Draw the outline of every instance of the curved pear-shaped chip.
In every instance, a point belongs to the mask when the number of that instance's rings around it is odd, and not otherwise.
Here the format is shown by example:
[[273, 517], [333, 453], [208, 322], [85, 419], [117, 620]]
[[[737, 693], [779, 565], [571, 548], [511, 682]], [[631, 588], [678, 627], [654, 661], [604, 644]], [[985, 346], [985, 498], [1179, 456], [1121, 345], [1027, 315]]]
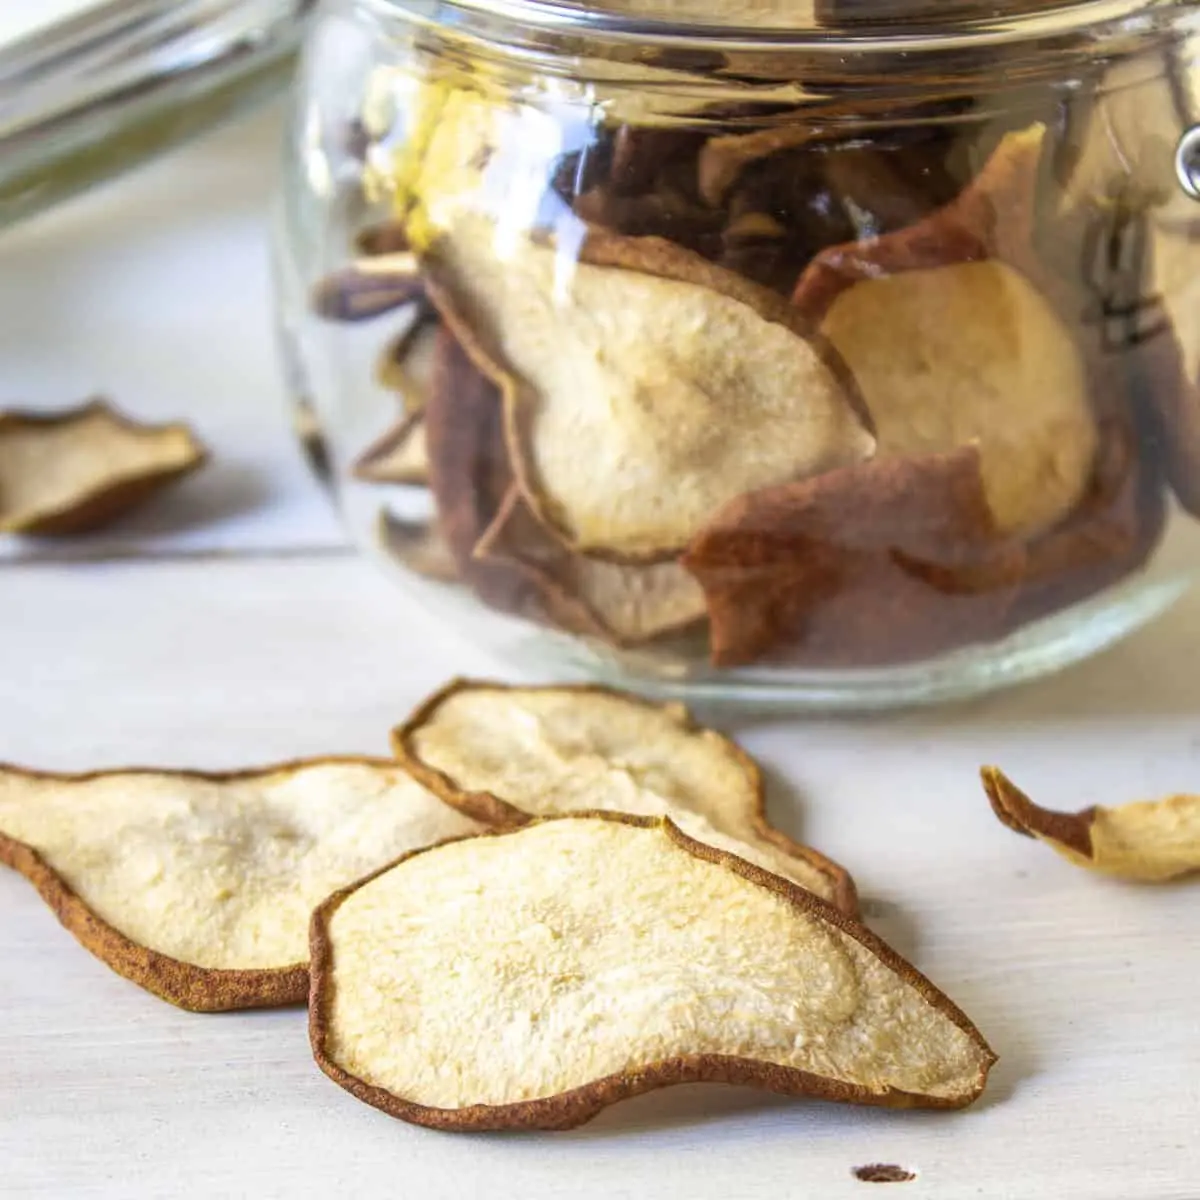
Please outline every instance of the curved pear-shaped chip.
[[707, 608], [704, 593], [694, 578], [677, 562], [626, 564], [587, 556], [571, 550], [539, 523], [517, 488], [513, 488], [473, 552], [480, 561], [512, 565], [533, 583], [545, 614], [562, 629], [622, 646], [636, 646], [697, 626], [704, 619]]
[[1077, 813], [1056, 812], [1037, 805], [996, 767], [983, 767], [980, 774], [995, 815], [1012, 830], [1045, 842], [1072, 863], [1124, 879], [1142, 882], [1161, 882], [1200, 870], [1200, 795], [1179, 794], [1159, 801], [1141, 801], [1113, 808], [1094, 806]]
[[301, 1003], [307, 993], [308, 922], [312, 909], [329, 894], [408, 851], [479, 829], [478, 823], [435, 798], [392, 761], [333, 757], [225, 774], [137, 769], [64, 776], [0, 766], [0, 860], [27, 877], [77, 940], [113, 970], [167, 1001], [198, 1012]]
[[461, 840], [413, 855], [325, 902], [313, 916], [310, 1033], [315, 1057], [326, 1074], [358, 1098], [404, 1120], [450, 1130], [573, 1127], [617, 1100], [671, 1084], [702, 1081], [753, 1085], [778, 1093], [876, 1105], [948, 1108], [966, 1106], [980, 1094], [995, 1057], [971, 1022], [948, 998], [868, 931], [802, 889], [684, 835], [667, 819], [594, 812], [547, 820], [517, 830]]
[[148, 500], [156, 492], [202, 466], [208, 453], [189, 428], [181, 424], [153, 425], [132, 421], [104, 401], [94, 400], [74, 409], [52, 413], [0, 411], [0, 532], [36, 535], [67, 535], [83, 533], [99, 528]]
[[353, 465], [352, 472], [356, 479], [370, 483], [414, 485], [423, 486], [429, 483], [429, 456], [426, 438], [424, 413], [418, 411], [402, 418], [397, 424], [363, 452]]
[[506, 436], [517, 481], [533, 511], [574, 549], [624, 561], [659, 561], [672, 557], [723, 502], [754, 488], [803, 477], [868, 457], [875, 445], [857, 410], [853, 387], [838, 359], [793, 307], [780, 297], [665, 241], [591, 232], [576, 256], [521, 237], [511, 244], [484, 218], [463, 214], [437, 243], [426, 262], [430, 296], [483, 371], [504, 391]]
[[854, 883], [844, 868], [770, 826], [765, 817], [763, 780], [756, 762], [728, 737], [697, 725], [680, 704], [659, 704], [597, 685], [520, 687], [459, 679], [434, 695], [393, 736], [393, 749], [417, 779], [449, 803], [488, 823], [505, 823], [584, 810], [617, 811], [650, 816], [669, 815], [687, 834], [788, 878], [853, 915], [858, 910]]

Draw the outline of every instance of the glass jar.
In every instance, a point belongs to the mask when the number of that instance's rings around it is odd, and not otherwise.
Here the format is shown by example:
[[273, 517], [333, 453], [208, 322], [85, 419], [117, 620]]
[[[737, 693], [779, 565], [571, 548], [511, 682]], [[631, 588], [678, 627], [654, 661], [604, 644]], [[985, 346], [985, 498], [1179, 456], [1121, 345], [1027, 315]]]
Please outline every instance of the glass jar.
[[536, 669], [617, 677], [652, 690], [826, 708], [868, 708], [961, 696], [1032, 677], [1094, 653], [1161, 612], [1186, 589], [1196, 569], [1200, 491], [1200, 134], [1200, 11], [1165, 0], [992, 3], [895, 0], [891, 3], [663, 0], [605, 8], [539, 0], [327, 0], [310, 35], [295, 106], [276, 252], [282, 338], [289, 377], [355, 537], [442, 614]]

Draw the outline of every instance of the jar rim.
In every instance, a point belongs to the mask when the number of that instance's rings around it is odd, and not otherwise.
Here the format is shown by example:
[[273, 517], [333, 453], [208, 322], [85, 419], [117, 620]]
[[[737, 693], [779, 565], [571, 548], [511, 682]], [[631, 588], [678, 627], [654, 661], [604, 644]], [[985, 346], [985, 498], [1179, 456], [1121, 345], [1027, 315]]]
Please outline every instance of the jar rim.
[[[457, 15], [487, 18], [548, 33], [591, 36], [603, 41], [647, 43], [651, 45], [702, 45], [713, 50], [794, 50], [843, 54], [884, 47], [891, 53], [914, 53], [1076, 37], [1103, 38], [1106, 33], [1143, 34], [1195, 5], [1182, 0], [1004, 0], [954, 0], [950, 14], [946, 0], [875, 0], [868, 15], [836, 16], [832, 7], [838, 0], [814, 0], [799, 6], [786, 0], [749, 0], [714, 11], [714, 0], [637, 0], [636, 10], [625, 10], [610, 0], [434, 0], [432, 7], [421, 0], [366, 0], [379, 8], [407, 11], [438, 24], [455, 24]], [[796, 20], [798, 8], [806, 11], [806, 20]]]

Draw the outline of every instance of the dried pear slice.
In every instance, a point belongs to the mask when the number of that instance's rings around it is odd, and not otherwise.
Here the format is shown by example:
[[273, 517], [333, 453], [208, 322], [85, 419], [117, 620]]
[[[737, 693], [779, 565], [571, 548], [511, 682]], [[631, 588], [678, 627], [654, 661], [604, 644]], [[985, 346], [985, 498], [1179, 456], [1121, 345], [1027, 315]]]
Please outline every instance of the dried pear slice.
[[1200, 870], [1200, 795], [1179, 794], [1160, 801], [1142, 801], [1111, 808], [1094, 806], [1077, 813], [1064, 813], [1041, 808], [995, 767], [983, 767], [981, 772], [983, 783], [996, 816], [1011, 829], [1044, 842], [1069, 861], [1096, 871], [1137, 882], [1162, 882]]
[[698, 166], [698, 186], [701, 197], [710, 205], [718, 206], [724, 203], [730, 191], [742, 173], [750, 164], [782, 151], [805, 145], [821, 137], [819, 128], [806, 123], [797, 123], [784, 126], [766, 128], [747, 133], [724, 134], [710, 138], [700, 152]]
[[1098, 443], [1083, 345], [1059, 312], [1058, 289], [1036, 261], [1034, 246], [1035, 197], [1046, 130], [1039, 124], [1005, 137], [976, 179], [948, 206], [896, 234], [829, 249], [818, 255], [797, 284], [793, 300], [830, 338], [857, 377], [877, 428], [880, 456], [941, 453], [973, 441], [979, 445], [984, 482], [1000, 528], [1027, 537], [1046, 531], [1075, 508], [1087, 487]]
[[94, 400], [74, 409], [52, 413], [0, 411], [0, 532], [39, 535], [67, 535], [85, 533], [105, 525], [151, 498], [155, 493], [203, 465], [208, 453], [188, 427], [181, 424], [153, 425], [132, 421], [103, 400]]
[[842, 867], [770, 826], [765, 816], [763, 779], [756, 763], [735, 743], [718, 732], [698, 726], [680, 704], [659, 704], [596, 685], [524, 687], [458, 680], [433, 696], [393, 735], [393, 750], [414, 776], [443, 799], [482, 821], [502, 823], [587, 809], [670, 816], [688, 834], [787, 877], [853, 915], [858, 909], [853, 881]]
[[514, 487], [474, 551], [474, 559], [512, 565], [530, 580], [551, 620], [565, 630], [624, 646], [639, 645], [692, 627], [703, 621], [707, 609], [704, 594], [695, 580], [676, 562], [641, 564], [616, 563], [576, 553], [554, 538], [534, 516], [518, 489]]
[[364, 451], [355, 462], [352, 471], [354, 477], [363, 482], [389, 484], [427, 485], [429, 481], [429, 458], [426, 437], [424, 412], [416, 412], [402, 418], [400, 422]]
[[512, 488], [512, 476], [502, 430], [502, 405], [499, 391], [474, 365], [450, 328], [439, 328], [425, 416], [430, 488], [437, 508], [437, 529], [457, 567], [459, 575], [488, 603], [506, 611], [524, 612], [537, 605], [529, 579], [509, 563], [474, 558], [473, 552]]
[[1021, 593], [1012, 611], [1010, 624], [1013, 628], [1091, 596], [1142, 567], [1161, 539], [1167, 517], [1161, 473], [1153, 457], [1141, 455], [1138, 434], [1127, 416], [1116, 416], [1100, 422], [1100, 445], [1089, 488], [1076, 511], [1053, 531], [1027, 544]]
[[351, 265], [334, 272], [320, 280], [313, 290], [311, 301], [313, 312], [326, 320], [351, 323], [370, 320], [412, 303], [422, 301], [425, 294], [416, 256], [408, 251], [363, 258]]
[[504, 392], [506, 437], [516, 478], [536, 515], [574, 549], [623, 561], [660, 561], [673, 556], [720, 504], [753, 487], [798, 478], [868, 457], [874, 448], [840, 365], [794, 309], [773, 294], [658, 238], [634, 239], [592, 232], [581, 247], [579, 263], [531, 240], [503, 241], [495, 224], [463, 214], [426, 259], [430, 295], [479, 366]]
[[821, 327], [853, 369], [876, 425], [880, 456], [911, 457], [947, 452], [966, 444], [978, 445], [985, 492], [1000, 531], [1025, 537], [1047, 531], [1077, 506], [1089, 484], [1098, 442], [1086, 371], [1075, 339], [1040, 293], [1022, 275], [1002, 263], [989, 261], [915, 271], [856, 284], [836, 300]]
[[423, 411], [427, 403], [435, 353], [439, 323], [433, 310], [426, 310], [419, 314], [408, 329], [390, 342], [380, 356], [375, 372], [377, 381], [384, 387], [399, 394], [405, 415], [414, 415]]
[[980, 174], [952, 203], [918, 223], [892, 235], [828, 249], [817, 256], [797, 284], [793, 302], [819, 324], [854, 372], [877, 429], [880, 456], [943, 453], [972, 442], [979, 446], [985, 489], [1001, 530], [1025, 537], [1042, 534], [1074, 510], [1088, 487], [1098, 445], [1085, 333], [1072, 323], [1081, 302], [1074, 288], [1044, 268], [1034, 244], [1036, 189], [1044, 147], [1045, 126], [1038, 124], [1004, 137]]
[[751, 493], [726, 506], [695, 540], [681, 561], [706, 589], [711, 626], [712, 658], [717, 665], [738, 665], [771, 656], [804, 665], [853, 666], [931, 656], [970, 642], [1000, 637], [1026, 563], [1022, 546], [999, 538], [982, 486], [977, 450], [969, 446], [952, 453], [917, 459], [885, 458], [797, 483]]
[[376, 539], [387, 555], [396, 562], [423, 577], [442, 583], [462, 582], [458, 565], [436, 522], [404, 520], [385, 509], [379, 513], [376, 526]]
[[805, 890], [685, 836], [667, 819], [597, 812], [549, 819], [520, 829], [456, 841], [414, 855], [327, 900], [313, 916], [310, 1036], [316, 1061], [328, 1076], [359, 1099], [403, 1120], [449, 1130], [573, 1128], [622, 1098], [681, 1082], [749, 1084], [781, 1094], [894, 1107], [962, 1108], [980, 1095], [995, 1057], [974, 1025], [948, 998], [875, 936]]
[[200, 1012], [301, 1003], [307, 992], [307, 927], [312, 908], [326, 896], [405, 852], [448, 837], [475, 832], [478, 823], [432, 796], [393, 761], [332, 757], [224, 774], [133, 769], [68, 776], [0, 766], [0, 860], [28, 878], [76, 940], [113, 970], [171, 1003]]

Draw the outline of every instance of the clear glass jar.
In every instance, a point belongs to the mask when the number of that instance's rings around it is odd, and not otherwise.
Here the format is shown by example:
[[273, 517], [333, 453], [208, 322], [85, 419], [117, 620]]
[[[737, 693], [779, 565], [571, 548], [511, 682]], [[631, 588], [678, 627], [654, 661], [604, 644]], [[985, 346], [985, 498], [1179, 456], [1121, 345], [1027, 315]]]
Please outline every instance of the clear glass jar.
[[1055, 5], [896, 0], [892, 3], [670, 0], [611, 8], [522, 0], [327, 0], [310, 35], [295, 104], [276, 252], [282, 339], [289, 376], [355, 537], [442, 614], [537, 669], [622, 677], [647, 689], [824, 708], [867, 708], [962, 696], [1034, 676], [1092, 654], [1163, 611], [1189, 584], [1200, 561], [1200, 188], [1200, 11], [1168, 0], [1078, 0]]

